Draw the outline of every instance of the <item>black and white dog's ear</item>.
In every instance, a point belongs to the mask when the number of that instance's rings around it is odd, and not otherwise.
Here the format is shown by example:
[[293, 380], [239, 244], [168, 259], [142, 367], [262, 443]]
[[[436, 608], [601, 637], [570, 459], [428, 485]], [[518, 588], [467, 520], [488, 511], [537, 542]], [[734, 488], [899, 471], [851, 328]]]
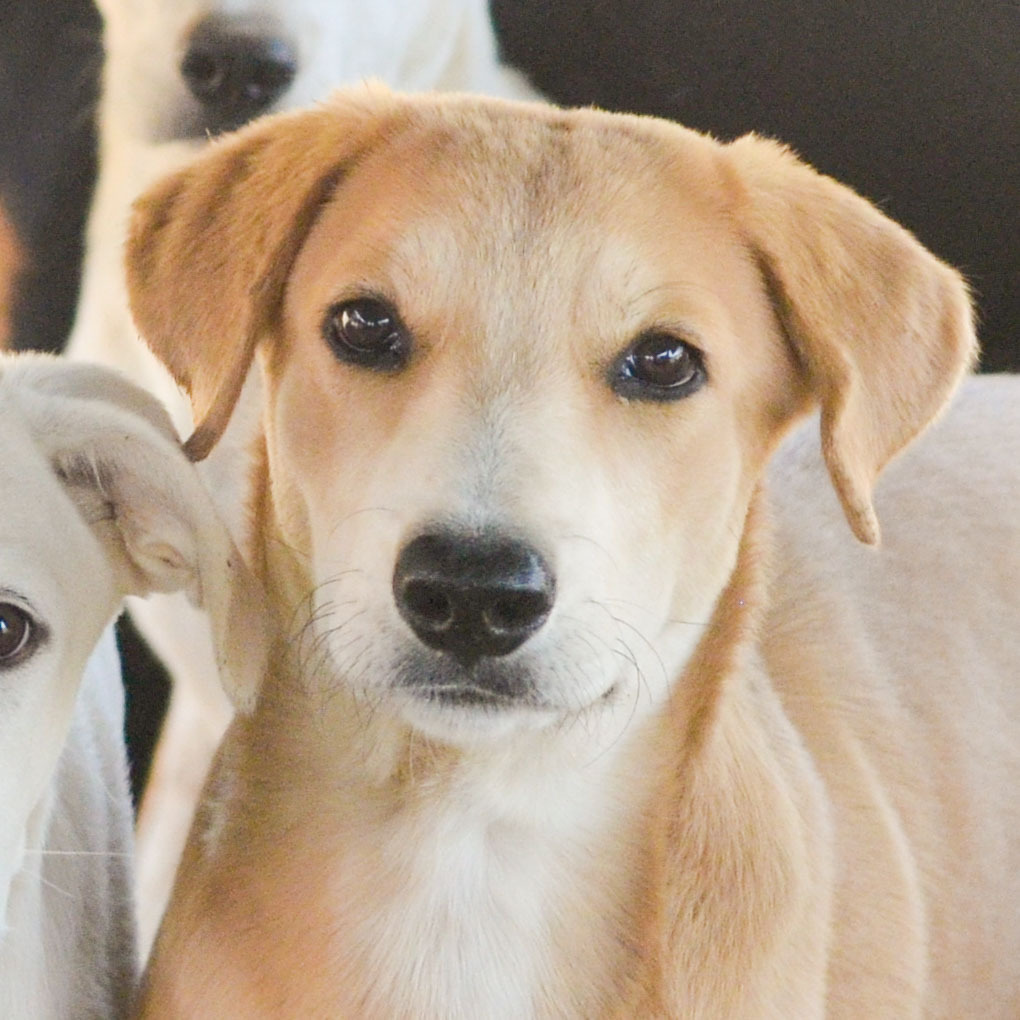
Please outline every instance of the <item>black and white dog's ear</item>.
[[18, 381], [18, 400], [36, 442], [105, 549], [123, 595], [183, 591], [210, 614], [223, 684], [239, 710], [252, 707], [267, 662], [269, 625], [259, 584], [246, 566], [192, 464], [184, 454], [164, 410], [153, 398], [114, 373], [84, 366], [55, 365], [48, 373], [33, 369]]

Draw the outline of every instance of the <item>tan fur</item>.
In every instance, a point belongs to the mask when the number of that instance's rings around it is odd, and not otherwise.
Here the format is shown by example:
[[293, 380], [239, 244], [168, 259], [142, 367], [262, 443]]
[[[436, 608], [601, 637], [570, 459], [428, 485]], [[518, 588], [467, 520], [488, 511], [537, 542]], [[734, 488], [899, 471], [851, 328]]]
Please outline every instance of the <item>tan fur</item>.
[[[899, 500], [878, 506], [888, 533], [880, 551], [857, 548], [818, 469], [822, 453], [846, 519], [863, 542], [878, 541], [872, 484], [887, 462], [944, 407], [974, 348], [965, 287], [958, 277], [865, 202], [763, 139], [724, 145], [664, 122], [460, 97], [407, 99], [373, 88], [250, 127], [153, 189], [138, 204], [128, 249], [129, 292], [141, 332], [193, 397], [195, 457], [215, 446], [240, 395], [261, 401], [262, 425], [251, 488], [250, 557], [260, 565], [284, 633], [251, 711], [237, 717], [218, 756], [144, 987], [142, 1016], [665, 1017], [959, 1016], [979, 1001], [982, 1015], [1013, 1016], [1020, 992], [1020, 920], [977, 903], [1012, 900], [1020, 846], [995, 836], [993, 797], [971, 843], [938, 822], [958, 779], [924, 781], [910, 756], [963, 710], [961, 662], [1006, 719], [1020, 708], [1003, 683], [1020, 665], [986, 594], [1020, 565], [1015, 532], [986, 556], [965, 523], [1017, 492], [1018, 414], [992, 472], [953, 446], [990, 426], [968, 403], [888, 473]], [[539, 543], [557, 570], [554, 614], [511, 658], [529, 671], [540, 701], [497, 709], [441, 708], [401, 691], [397, 679], [417, 641], [392, 607], [392, 567], [404, 542], [434, 520], [506, 527]], [[616, 397], [607, 381], [617, 355], [648, 328], [677, 330], [704, 351], [709, 383], [673, 404]], [[338, 361], [319, 332], [330, 305], [366, 293], [392, 301], [414, 338], [409, 362], [389, 374]], [[938, 580], [966, 595], [939, 648], [908, 625], [928, 576], [918, 565], [938, 526], [910, 508], [909, 493], [961, 493], [953, 520], [962, 537]], [[817, 401], [821, 406], [821, 448], [797, 438], [774, 457], [774, 491], [762, 494], [766, 467], [791, 425]], [[1016, 781], [1020, 755], [1007, 737], [974, 760]], [[968, 740], [950, 740], [945, 776], [970, 775]], [[970, 860], [987, 881], [945, 885]], [[951, 917], [975, 916], [967, 937], [945, 937]]]
[[0, 202], [0, 351], [9, 344], [10, 326], [10, 318], [14, 286], [21, 263], [21, 254], [18, 239]]
[[[206, 0], [97, 0], [103, 23], [101, 93], [96, 111], [100, 170], [88, 223], [86, 255], [75, 323], [66, 347], [69, 358], [115, 366], [164, 402], [180, 432], [190, 434], [193, 424], [189, 401], [140, 339], [131, 319], [123, 277], [123, 250], [131, 202], [158, 177], [180, 167], [207, 143], [206, 130], [219, 120], [194, 94], [181, 67], [195, 37], [213, 24], [230, 35], [253, 33], [293, 55], [295, 76], [286, 88], [263, 95], [274, 111], [297, 109], [324, 98], [333, 87], [377, 77], [410, 91], [461, 90], [510, 97], [535, 97], [523, 76], [499, 61], [488, 0]], [[137, 818], [137, 882], [140, 944], [145, 955], [154, 939], [209, 765], [234, 711], [215, 677], [213, 644], [206, 618], [179, 596], [156, 596], [129, 603], [132, 620], [168, 672], [173, 690]], [[238, 466], [238, 451], [247, 445], [246, 423], [238, 422], [200, 469], [219, 508], [232, 514], [239, 508], [247, 471]], [[241, 95], [226, 100], [237, 111]], [[240, 523], [231, 515], [227, 525], [236, 531]]]

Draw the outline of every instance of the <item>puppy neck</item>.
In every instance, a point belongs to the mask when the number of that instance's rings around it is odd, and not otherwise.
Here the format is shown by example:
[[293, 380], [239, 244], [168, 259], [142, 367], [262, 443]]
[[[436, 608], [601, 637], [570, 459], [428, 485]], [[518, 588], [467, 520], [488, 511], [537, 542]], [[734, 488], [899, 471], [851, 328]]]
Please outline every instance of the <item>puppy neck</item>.
[[[821, 932], [807, 931], [807, 943], [786, 936], [815, 900], [823, 917], [826, 825], [812, 771], [755, 656], [756, 602], [761, 596], [760, 514], [750, 514], [736, 569], [717, 602], [712, 625], [662, 709], [626, 727], [623, 739], [602, 755], [578, 756], [567, 732], [535, 730], [487, 747], [451, 747], [421, 737], [380, 706], [359, 701], [340, 681], [321, 698], [290, 647], [279, 645], [254, 715], [234, 722], [246, 732], [233, 735], [199, 827], [215, 875], [240, 874], [254, 855], [273, 881], [254, 887], [262, 924], [295, 939], [291, 920], [298, 900], [333, 933], [327, 945], [307, 942], [309, 1014], [328, 1001], [334, 1015], [436, 1015], [429, 1003], [443, 1002], [447, 1015], [557, 1016], [572, 1002], [571, 1016], [602, 1016], [605, 1001], [626, 1003], [614, 1016], [752, 1016], [744, 986], [712, 977], [740, 972], [752, 991], [792, 954], [825, 951]], [[496, 1015], [478, 989], [500, 987], [504, 1011]], [[216, 826], [218, 798], [233, 800], [225, 831]], [[217, 902], [240, 903], [230, 882]]]

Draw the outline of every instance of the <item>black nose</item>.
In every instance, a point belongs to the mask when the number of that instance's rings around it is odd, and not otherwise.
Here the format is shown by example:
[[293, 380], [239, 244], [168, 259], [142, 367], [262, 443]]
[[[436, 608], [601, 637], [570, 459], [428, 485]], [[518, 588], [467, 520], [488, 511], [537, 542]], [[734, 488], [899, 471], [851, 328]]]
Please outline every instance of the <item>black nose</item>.
[[203, 107], [204, 127], [213, 134], [235, 129], [267, 110], [291, 84], [297, 69], [297, 55], [292, 44], [278, 35], [266, 18], [210, 15], [199, 22], [192, 31], [180, 67], [181, 73], [190, 91]]
[[518, 648], [543, 624], [552, 609], [555, 587], [554, 578], [538, 552], [520, 541], [486, 534], [437, 531], [420, 535], [405, 546], [397, 561], [392, 585], [399, 612], [424, 644], [447, 653], [467, 666], [481, 658], [506, 655]]

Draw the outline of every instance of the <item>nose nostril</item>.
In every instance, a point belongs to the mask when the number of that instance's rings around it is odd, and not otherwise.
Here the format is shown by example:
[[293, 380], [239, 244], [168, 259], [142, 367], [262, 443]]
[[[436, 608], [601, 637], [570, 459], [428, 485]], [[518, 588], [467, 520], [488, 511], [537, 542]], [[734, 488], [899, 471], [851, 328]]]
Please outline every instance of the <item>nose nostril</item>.
[[180, 65], [180, 73], [189, 90], [202, 106], [206, 129], [214, 133], [234, 129], [270, 108], [291, 85], [297, 73], [297, 52], [292, 44], [280, 36], [278, 28], [265, 18], [230, 15], [210, 15], [193, 28]]
[[185, 58], [180, 69], [196, 98], [213, 96], [223, 85], [226, 74], [225, 62], [218, 60], [211, 54], [200, 52], [190, 52]]
[[248, 85], [250, 89], [257, 91], [259, 95], [275, 95], [289, 86], [294, 76], [294, 69], [291, 61], [281, 54], [278, 60], [268, 59], [252, 68]]
[[488, 628], [493, 632], [499, 634], [508, 634], [534, 629], [537, 625], [549, 612], [549, 600], [542, 591], [513, 591], [502, 594], [495, 598], [483, 609], [483, 617]]
[[448, 654], [467, 666], [486, 658], [505, 656], [520, 648], [544, 623], [552, 609], [556, 581], [538, 552], [524, 542], [494, 533], [440, 531], [423, 533], [409, 542], [398, 555], [393, 577], [393, 591], [398, 612], [425, 645]]
[[422, 580], [411, 580], [404, 585], [402, 593], [404, 606], [415, 619], [432, 630], [437, 632], [448, 629], [454, 621], [454, 606], [448, 594], [439, 585]]

